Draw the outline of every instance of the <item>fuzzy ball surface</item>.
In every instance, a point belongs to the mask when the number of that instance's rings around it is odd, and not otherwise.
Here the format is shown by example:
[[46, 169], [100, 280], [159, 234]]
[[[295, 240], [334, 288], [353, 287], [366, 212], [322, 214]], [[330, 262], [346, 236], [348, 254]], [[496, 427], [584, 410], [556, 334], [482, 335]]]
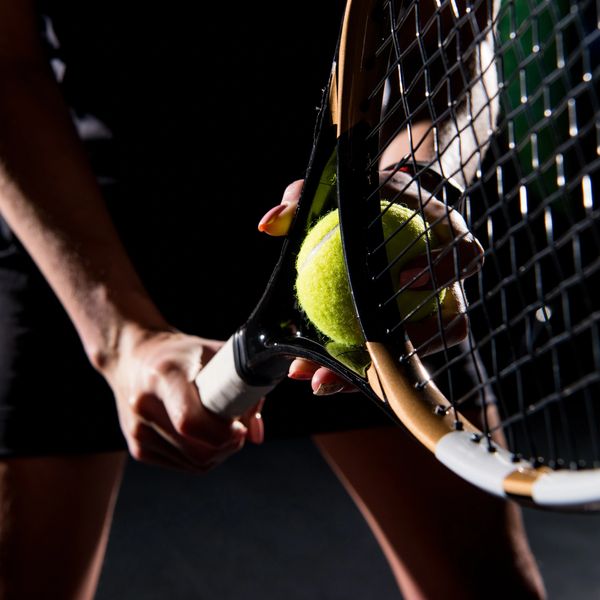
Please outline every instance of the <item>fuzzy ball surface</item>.
[[[364, 337], [357, 318], [348, 280], [344, 259], [340, 232], [338, 211], [334, 210], [320, 219], [307, 234], [296, 261], [296, 292], [299, 303], [308, 318], [319, 331], [334, 342], [350, 346], [358, 346], [364, 344]], [[431, 231], [426, 229], [424, 221], [419, 214], [404, 205], [382, 202], [382, 223], [384, 238], [389, 240], [386, 244], [386, 253], [391, 266], [389, 270], [395, 290], [398, 289], [399, 274], [404, 265], [420, 254], [426, 253], [428, 243], [435, 245]], [[397, 295], [397, 303], [401, 316], [414, 312], [408, 320], [418, 321], [430, 315], [436, 309], [436, 300], [431, 291], [404, 290]], [[444, 293], [439, 293], [441, 302]]]

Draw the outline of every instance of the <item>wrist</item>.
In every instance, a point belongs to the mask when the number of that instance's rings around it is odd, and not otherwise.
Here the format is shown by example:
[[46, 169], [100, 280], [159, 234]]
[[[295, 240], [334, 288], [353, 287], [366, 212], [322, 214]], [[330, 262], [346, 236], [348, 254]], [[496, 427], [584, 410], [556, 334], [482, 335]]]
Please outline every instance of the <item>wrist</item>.
[[165, 320], [147, 295], [138, 291], [121, 292], [113, 294], [106, 290], [99, 290], [89, 305], [88, 314], [91, 318], [85, 319], [78, 329], [88, 358], [95, 369], [104, 375], [111, 371], [121, 356], [130, 352], [136, 346], [159, 332], [174, 330]]

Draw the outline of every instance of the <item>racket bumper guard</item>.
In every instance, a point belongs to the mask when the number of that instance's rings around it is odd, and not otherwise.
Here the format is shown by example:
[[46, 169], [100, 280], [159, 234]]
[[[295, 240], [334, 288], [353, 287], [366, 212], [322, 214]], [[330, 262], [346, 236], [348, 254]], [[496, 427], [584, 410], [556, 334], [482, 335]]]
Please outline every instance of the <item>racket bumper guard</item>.
[[435, 448], [436, 458], [461, 477], [473, 484], [493, 494], [501, 497], [505, 497], [504, 482], [506, 478], [519, 467], [512, 460], [511, 454], [502, 448], [497, 447], [495, 452], [490, 452], [485, 443], [474, 443], [471, 439], [471, 433], [466, 431], [454, 431], [447, 434], [439, 440]]

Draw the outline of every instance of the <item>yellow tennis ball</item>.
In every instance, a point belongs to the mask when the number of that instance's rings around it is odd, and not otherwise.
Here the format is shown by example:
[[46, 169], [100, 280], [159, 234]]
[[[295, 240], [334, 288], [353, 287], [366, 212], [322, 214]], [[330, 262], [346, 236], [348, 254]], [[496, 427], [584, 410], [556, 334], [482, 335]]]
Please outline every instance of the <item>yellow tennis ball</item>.
[[[363, 344], [364, 340], [352, 299], [343, 256], [338, 211], [334, 210], [320, 219], [308, 233], [302, 245], [296, 261], [296, 292], [299, 305], [316, 328], [332, 341], [349, 346]], [[385, 244], [389, 260], [400, 257], [389, 270], [395, 289], [399, 289], [399, 273], [405, 264], [421, 254], [426, 254], [428, 236], [431, 246], [435, 245], [432, 234], [419, 214], [405, 206], [382, 201], [382, 208], [385, 212], [382, 220], [384, 239], [392, 238]], [[397, 304], [401, 315], [407, 315], [417, 309], [408, 320], [419, 321], [433, 313], [437, 304], [430, 290], [421, 291], [405, 290], [397, 295]], [[442, 302], [446, 290], [437, 294]]]

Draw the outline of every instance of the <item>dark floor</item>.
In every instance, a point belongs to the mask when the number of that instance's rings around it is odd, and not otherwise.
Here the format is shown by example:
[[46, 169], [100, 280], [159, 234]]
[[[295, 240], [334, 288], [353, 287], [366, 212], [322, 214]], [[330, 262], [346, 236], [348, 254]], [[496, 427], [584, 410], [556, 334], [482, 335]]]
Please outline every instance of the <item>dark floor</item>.
[[[395, 600], [400, 598], [381, 552], [351, 501], [307, 438], [272, 441], [259, 448], [249, 447], [216, 470], [203, 477], [181, 475], [132, 463], [128, 465], [97, 600]], [[551, 600], [585, 600], [600, 597], [600, 569], [596, 566], [600, 550], [600, 515], [567, 515], [528, 510], [524, 511], [531, 542], [543, 572]]]
[[598, 565], [598, 558], [600, 554], [600, 514], [559, 514], [527, 509], [524, 513], [530, 541], [544, 577], [550, 600], [585, 600], [600, 599], [600, 569]]

